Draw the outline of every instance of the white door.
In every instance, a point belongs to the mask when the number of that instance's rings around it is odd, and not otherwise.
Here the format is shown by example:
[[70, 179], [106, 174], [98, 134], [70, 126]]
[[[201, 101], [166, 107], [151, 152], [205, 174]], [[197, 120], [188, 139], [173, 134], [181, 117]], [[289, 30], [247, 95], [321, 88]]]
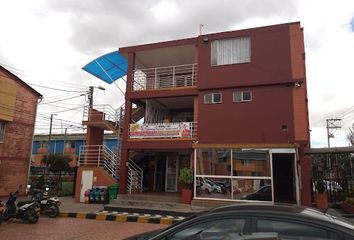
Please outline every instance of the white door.
[[84, 202], [85, 201], [85, 197], [84, 195], [86, 190], [91, 189], [93, 185], [93, 171], [91, 170], [86, 170], [82, 171], [81, 185], [80, 198], [80, 202]]
[[165, 183], [166, 181], [165, 187], [165, 191], [168, 192], [177, 192], [177, 185], [178, 169], [178, 165], [177, 156], [167, 156], [166, 163], [166, 174]]

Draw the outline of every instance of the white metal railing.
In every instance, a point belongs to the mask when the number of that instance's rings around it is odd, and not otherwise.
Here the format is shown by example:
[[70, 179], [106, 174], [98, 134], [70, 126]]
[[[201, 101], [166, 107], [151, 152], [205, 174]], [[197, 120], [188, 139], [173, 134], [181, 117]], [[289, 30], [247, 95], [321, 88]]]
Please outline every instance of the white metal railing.
[[135, 70], [133, 74], [133, 91], [150, 90], [156, 89], [171, 88], [194, 86], [197, 84], [198, 74], [197, 68], [197, 64], [186, 64], [184, 65], [179, 65], [173, 66], [142, 69]]
[[104, 120], [112, 122], [116, 125], [119, 119], [119, 111], [114, 109], [112, 106], [108, 105], [94, 105], [91, 109], [89, 105], [84, 107], [83, 116], [83, 121], [97, 121]]
[[174, 122], [170, 123], [149, 123], [139, 124], [135, 123], [130, 125], [129, 132], [129, 138], [133, 139], [166, 138], [193, 138], [197, 137], [197, 122]]
[[137, 190], [141, 192], [142, 192], [143, 182], [143, 171], [133, 160], [129, 160], [128, 165], [127, 184], [127, 190], [129, 194], [131, 194], [133, 190]]
[[108, 173], [110, 175], [115, 179], [119, 179], [120, 163], [120, 156], [111, 151], [107, 146], [103, 145], [81, 145], [80, 148], [78, 166], [92, 166], [103, 167]]

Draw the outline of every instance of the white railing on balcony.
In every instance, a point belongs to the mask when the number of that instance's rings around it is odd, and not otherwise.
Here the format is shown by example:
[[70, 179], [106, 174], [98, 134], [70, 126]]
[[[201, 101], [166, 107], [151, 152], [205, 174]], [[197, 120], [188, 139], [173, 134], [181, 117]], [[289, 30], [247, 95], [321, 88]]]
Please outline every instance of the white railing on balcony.
[[182, 87], [195, 86], [197, 82], [197, 64], [185, 64], [187, 65], [182, 65], [163, 67], [152, 68], [135, 70], [133, 74], [133, 91], [150, 90], [168, 88], [175, 88]]
[[82, 145], [80, 148], [78, 166], [95, 166], [104, 168], [108, 174], [112, 176], [115, 179], [119, 179], [120, 163], [120, 156], [119, 156], [110, 150], [107, 146], [103, 145]]
[[119, 111], [115, 110], [112, 106], [108, 105], [94, 105], [91, 109], [89, 105], [84, 107], [83, 116], [83, 121], [99, 121], [104, 120], [112, 122], [116, 124], [118, 122], [119, 118]]
[[127, 181], [127, 191], [130, 195], [134, 190], [137, 191], [142, 192], [143, 182], [143, 171], [133, 160], [129, 160], [128, 168]]
[[160, 123], [130, 124], [129, 135], [130, 139], [141, 139], [162, 138], [195, 138], [197, 135], [197, 122], [172, 122], [170, 123]]

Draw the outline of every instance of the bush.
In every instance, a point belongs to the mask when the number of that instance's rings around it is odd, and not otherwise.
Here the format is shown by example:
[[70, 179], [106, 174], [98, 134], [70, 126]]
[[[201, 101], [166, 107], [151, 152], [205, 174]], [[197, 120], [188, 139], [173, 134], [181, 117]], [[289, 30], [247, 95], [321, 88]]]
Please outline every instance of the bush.
[[316, 182], [316, 189], [318, 193], [324, 193], [325, 191], [325, 183], [323, 179], [322, 178], [318, 178]]
[[345, 201], [347, 204], [354, 205], [354, 197], [346, 197], [346, 200]]
[[184, 184], [188, 186], [187, 187], [191, 189], [193, 185], [193, 170], [194, 169], [185, 167], [180, 170], [179, 179], [179, 181]]

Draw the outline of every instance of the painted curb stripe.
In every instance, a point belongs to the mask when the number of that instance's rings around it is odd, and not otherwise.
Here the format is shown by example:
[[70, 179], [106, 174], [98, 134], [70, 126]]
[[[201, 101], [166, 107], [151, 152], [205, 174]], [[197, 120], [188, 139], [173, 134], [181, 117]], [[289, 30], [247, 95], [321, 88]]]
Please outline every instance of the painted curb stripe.
[[133, 215], [120, 214], [118, 215], [113, 214], [91, 213], [80, 213], [64, 212], [60, 212], [59, 215], [61, 217], [65, 217], [76, 218], [85, 219], [104, 220], [108, 221], [129, 222], [145, 223], [158, 224], [170, 225], [183, 220], [179, 218], [162, 217], [158, 216], [149, 216], [139, 215], [141, 216]]

